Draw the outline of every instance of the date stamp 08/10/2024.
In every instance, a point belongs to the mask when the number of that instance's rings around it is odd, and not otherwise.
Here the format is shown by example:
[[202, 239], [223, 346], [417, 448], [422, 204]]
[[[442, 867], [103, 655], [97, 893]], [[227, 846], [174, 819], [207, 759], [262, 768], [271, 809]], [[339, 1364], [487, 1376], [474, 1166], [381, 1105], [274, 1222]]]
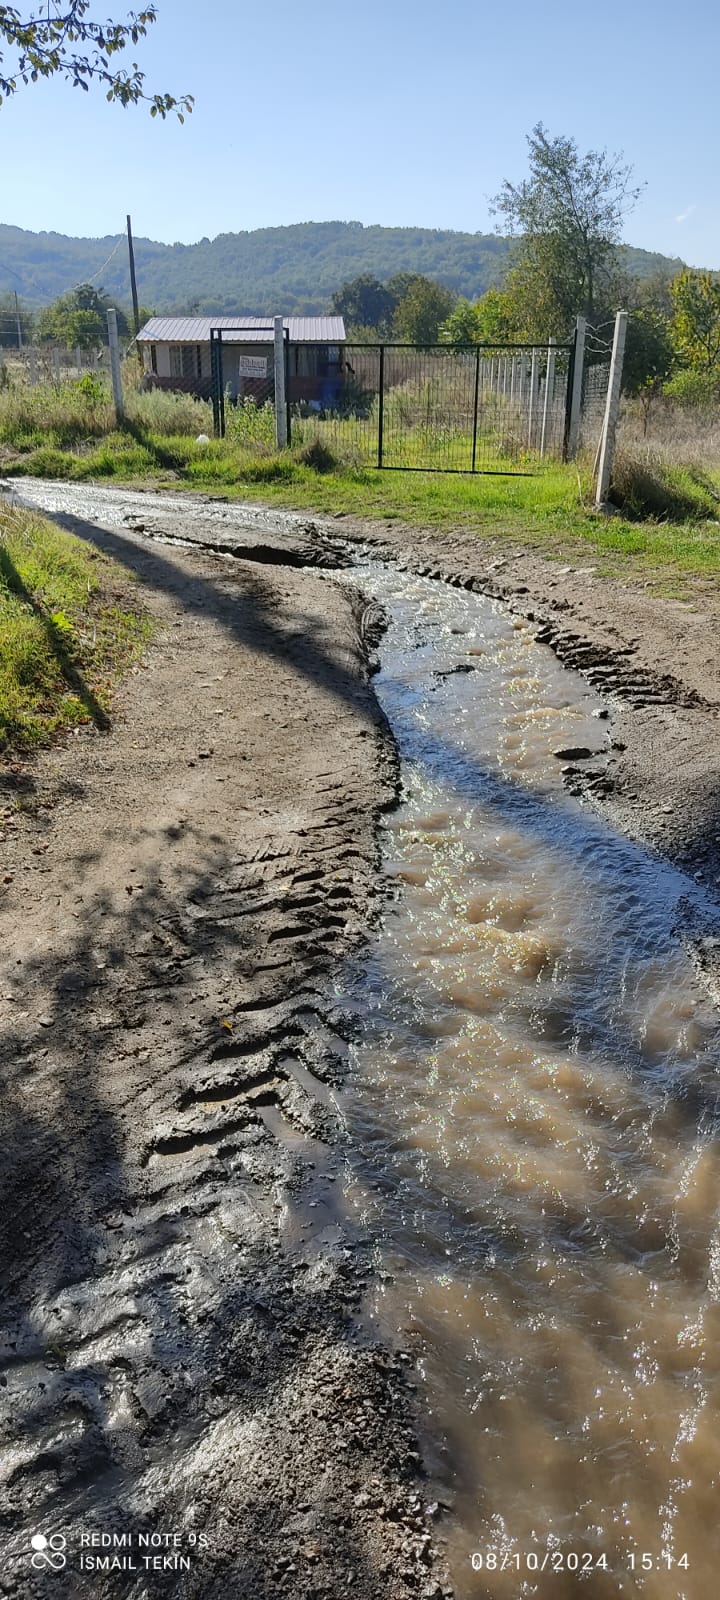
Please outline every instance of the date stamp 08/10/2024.
[[626, 1573], [689, 1571], [690, 1559], [686, 1552], [675, 1554], [667, 1551], [655, 1552], [632, 1549], [610, 1555], [603, 1553], [559, 1548], [531, 1549], [524, 1551], [490, 1547], [483, 1551], [475, 1549], [468, 1558], [474, 1572], [515, 1572], [529, 1576], [542, 1573], [573, 1574], [583, 1576], [596, 1571], [609, 1573], [620, 1570]]

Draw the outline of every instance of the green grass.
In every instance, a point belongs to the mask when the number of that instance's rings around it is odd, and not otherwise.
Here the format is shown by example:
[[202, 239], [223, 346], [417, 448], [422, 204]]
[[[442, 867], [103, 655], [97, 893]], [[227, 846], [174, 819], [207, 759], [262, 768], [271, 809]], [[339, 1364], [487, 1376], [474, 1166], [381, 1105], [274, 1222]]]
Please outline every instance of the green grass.
[[122, 569], [90, 545], [32, 513], [0, 506], [0, 751], [25, 751], [47, 742], [60, 731], [88, 722], [107, 728], [114, 689], [120, 674], [139, 653], [152, 633], [152, 624], [136, 596], [129, 594], [130, 582]]
[[[517, 454], [517, 460], [492, 459], [507, 474], [495, 476], [377, 470], [366, 462], [367, 438], [355, 445], [356, 422], [296, 420], [293, 449], [278, 454], [271, 444], [271, 407], [230, 407], [227, 439], [198, 445], [197, 434], [211, 432], [211, 411], [207, 403], [160, 391], [127, 394], [128, 414], [121, 429], [114, 428], [103, 383], [91, 382], [0, 393], [0, 473], [6, 477], [39, 476], [79, 482], [152, 482], [153, 486], [189, 489], [329, 514], [477, 532], [483, 536], [533, 547], [551, 557], [596, 564], [599, 572], [624, 572], [678, 593], [690, 579], [714, 578], [720, 566], [720, 496], [714, 472], [674, 463], [635, 445], [618, 455], [617, 484], [624, 514], [611, 518], [594, 514], [589, 470]], [[410, 428], [402, 440], [406, 464], [420, 460], [421, 430]], [[320, 454], [312, 455], [317, 440], [327, 447], [322, 471]], [[483, 453], [490, 462], [492, 440], [483, 440]], [[333, 466], [327, 451], [348, 457]], [[440, 440], [442, 459], [447, 441]]]
[[536, 476], [470, 476], [425, 473], [381, 472], [368, 467], [319, 473], [301, 463], [292, 452], [256, 454], [229, 441], [212, 441], [204, 446], [185, 436], [164, 436], [138, 430], [133, 434], [116, 432], [82, 453], [44, 447], [2, 463], [3, 476], [32, 475], [76, 481], [152, 482], [155, 487], [181, 487], [331, 515], [343, 514], [383, 522], [394, 520], [441, 530], [466, 529], [497, 540], [508, 539], [560, 559], [597, 563], [599, 573], [624, 571], [672, 586], [673, 578], [712, 577], [720, 570], [720, 530], [700, 501], [697, 520], [635, 522], [622, 517], [598, 515], [591, 510], [591, 485], [587, 471], [553, 462], [540, 466]]

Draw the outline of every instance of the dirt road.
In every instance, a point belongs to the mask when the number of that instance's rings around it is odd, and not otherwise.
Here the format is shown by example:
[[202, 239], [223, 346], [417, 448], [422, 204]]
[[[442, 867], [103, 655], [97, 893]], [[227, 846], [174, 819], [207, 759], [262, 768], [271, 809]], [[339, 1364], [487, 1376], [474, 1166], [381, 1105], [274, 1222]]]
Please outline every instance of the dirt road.
[[[111, 737], [84, 731], [27, 773], [29, 810], [5, 829], [0, 986], [4, 1067], [3, 1208], [3, 1594], [45, 1592], [46, 1572], [32, 1569], [31, 1535], [58, 1533], [67, 1540], [67, 1564], [54, 1595], [399, 1596], [442, 1593], [431, 1573], [404, 1361], [376, 1349], [354, 1326], [363, 1247], [331, 1219], [338, 1155], [332, 1086], [347, 1046], [325, 977], [365, 930], [375, 902], [373, 814], [394, 797], [395, 759], [368, 683], [360, 601], [321, 577], [274, 563], [223, 560], [74, 522], [141, 578], [162, 631], [143, 668], [126, 681]], [[308, 539], [287, 538], [268, 554], [296, 563], [325, 554]], [[131, 1535], [132, 1543], [81, 1544], [92, 1535]], [[141, 1535], [177, 1535], [177, 1542], [139, 1547]]]
[[[678, 857], [709, 882], [719, 875], [715, 740], [720, 683], [714, 648], [717, 603], [695, 610], [474, 538], [339, 521], [329, 524], [186, 500], [28, 484], [26, 493], [139, 575], [161, 631], [144, 665], [125, 682], [111, 736], [81, 732], [26, 773], [28, 809], [4, 829], [0, 986], [5, 1089], [2, 1390], [4, 1594], [46, 1593], [46, 1572], [32, 1565], [31, 1534], [62, 1535], [68, 1565], [52, 1579], [54, 1595], [294, 1596], [384, 1600], [449, 1594], [413, 1437], [413, 1396], [402, 1354], [377, 1349], [357, 1318], [368, 1244], [349, 1233], [335, 1198], [343, 1135], [331, 1089], [343, 1074], [347, 1026], [330, 981], [380, 911], [374, 819], [396, 796], [396, 757], [369, 683], [365, 600], [316, 570], [345, 560], [342, 540], [360, 540], [412, 567], [493, 593], [537, 623], [538, 634], [614, 699], [610, 760], [568, 762], [564, 779], [626, 829]], [[215, 554], [160, 541], [169, 538], [213, 546]], [[131, 1543], [81, 1544], [94, 1533]]]

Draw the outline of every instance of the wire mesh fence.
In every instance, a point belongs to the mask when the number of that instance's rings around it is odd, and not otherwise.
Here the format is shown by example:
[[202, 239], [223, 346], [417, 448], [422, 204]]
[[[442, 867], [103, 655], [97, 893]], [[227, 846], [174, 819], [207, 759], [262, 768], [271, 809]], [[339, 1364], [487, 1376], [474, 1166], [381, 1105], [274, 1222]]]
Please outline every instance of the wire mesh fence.
[[603, 427], [610, 373], [610, 359], [586, 367], [583, 374], [581, 416], [579, 436], [580, 449], [596, 451]]
[[4, 374], [4, 381], [14, 381], [30, 384], [57, 384], [80, 379], [90, 372], [109, 372], [109, 353], [106, 347], [91, 351], [64, 348], [60, 346], [23, 344], [20, 348], [6, 347], [0, 348], [0, 366]]
[[[537, 456], [561, 456], [564, 448], [571, 346], [450, 346], [358, 345], [342, 345], [334, 371], [326, 372], [313, 397], [298, 398], [293, 395], [293, 351], [290, 347], [289, 393], [292, 440], [296, 443], [318, 438], [339, 458], [354, 464], [402, 470], [511, 473], [532, 470]], [[323, 367], [322, 348], [304, 347], [305, 364], [310, 370]]]
[[[602, 429], [610, 370], [606, 342], [594, 334], [580, 381], [573, 343], [412, 346], [395, 343], [284, 344], [284, 373], [288, 442], [300, 447], [320, 441], [338, 462], [362, 468], [512, 475], [535, 472], [542, 459], [562, 459], [579, 447], [594, 452]], [[277, 437], [273, 327], [248, 329], [239, 324], [231, 329], [212, 330], [209, 344], [182, 343], [162, 352], [163, 365], [146, 349], [141, 388], [167, 389], [212, 402], [214, 431], [249, 448], [274, 449]], [[86, 355], [78, 351], [26, 347], [0, 352], [0, 382], [59, 385], [108, 368], [108, 349]], [[201, 417], [197, 431], [205, 431], [209, 423]]]

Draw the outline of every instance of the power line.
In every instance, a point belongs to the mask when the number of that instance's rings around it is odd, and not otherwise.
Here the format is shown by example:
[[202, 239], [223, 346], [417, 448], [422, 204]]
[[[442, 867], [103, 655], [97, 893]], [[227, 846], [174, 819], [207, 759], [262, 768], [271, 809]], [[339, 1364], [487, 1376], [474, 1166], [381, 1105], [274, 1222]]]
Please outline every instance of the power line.
[[93, 275], [85, 280], [89, 285], [95, 282], [105, 271], [107, 267], [113, 259], [124, 240], [124, 235], [121, 234], [110, 255], [98, 271]]

